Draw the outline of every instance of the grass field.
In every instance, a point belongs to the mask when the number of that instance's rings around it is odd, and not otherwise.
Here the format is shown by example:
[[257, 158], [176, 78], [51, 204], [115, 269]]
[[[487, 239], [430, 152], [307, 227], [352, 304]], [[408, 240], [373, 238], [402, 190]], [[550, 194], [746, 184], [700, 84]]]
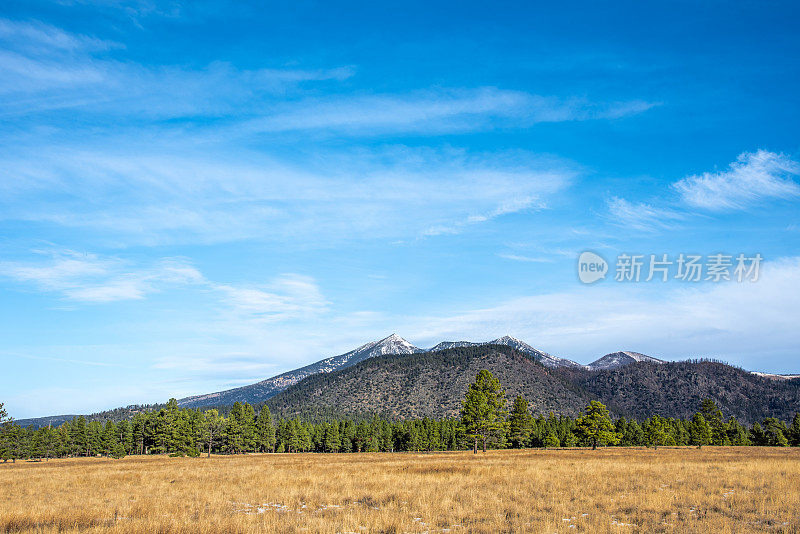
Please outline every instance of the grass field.
[[139, 533], [198, 532], [459, 532], [800, 532], [800, 449], [733, 448], [637, 449], [495, 451], [475, 456], [470, 453], [407, 454], [313, 454], [218, 456], [207, 458], [130, 457], [123, 459], [72, 459], [0, 464], [0, 532], [132, 532]]

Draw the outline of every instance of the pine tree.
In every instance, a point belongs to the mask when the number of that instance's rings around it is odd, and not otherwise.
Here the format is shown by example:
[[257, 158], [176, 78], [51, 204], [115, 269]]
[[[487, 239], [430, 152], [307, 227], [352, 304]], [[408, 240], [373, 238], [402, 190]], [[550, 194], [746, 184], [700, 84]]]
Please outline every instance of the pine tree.
[[612, 422], [607, 407], [598, 401], [591, 401], [586, 409], [585, 414], [576, 421], [576, 428], [579, 436], [583, 439], [591, 443], [593, 451], [600, 445], [618, 443], [620, 439]]
[[555, 448], [560, 447], [561, 443], [555, 431], [550, 430], [546, 435], [543, 441], [543, 446], [546, 448]]
[[226, 447], [228, 451], [237, 454], [243, 452], [245, 443], [244, 444], [245, 431], [244, 427], [245, 413], [244, 406], [237, 400], [232, 407], [227, 420], [227, 424], [225, 430], [225, 435]]
[[198, 429], [194, 428], [193, 414], [194, 410], [188, 410], [182, 409], [178, 406], [177, 402], [174, 398], [169, 400], [165, 409], [160, 412], [160, 435], [163, 442], [162, 445], [165, 452], [173, 452], [182, 455], [187, 454], [191, 456], [197, 456], [197, 451], [196, 440]]
[[[690, 423], [682, 420], [673, 420], [672, 422], [674, 439], [676, 444], [682, 446], [689, 445], [691, 440], [690, 433]], [[727, 435], [727, 427], [725, 427], [726, 437]]]
[[620, 418], [615, 424], [616, 431], [621, 437], [619, 444], [623, 446], [639, 446], [644, 444], [645, 442], [644, 432], [639, 424], [635, 420], [628, 421], [624, 418]]
[[124, 420], [117, 423], [117, 438], [122, 450], [126, 455], [132, 453], [134, 448], [133, 431], [133, 427], [130, 421]]
[[87, 455], [91, 456], [95, 456], [103, 450], [103, 425], [98, 421], [92, 421], [87, 424], [88, 446], [88, 451]]
[[74, 446], [73, 454], [89, 455], [89, 444], [86, 420], [84, 416], [80, 416], [72, 420], [71, 431], [72, 442]]
[[118, 448], [119, 442], [116, 433], [116, 426], [111, 420], [107, 420], [104, 427], [102, 437], [102, 448], [101, 453], [107, 456], [111, 455], [112, 451], [120, 449]]
[[791, 446], [800, 446], [800, 413], [796, 413], [795, 415], [787, 437]]
[[299, 434], [300, 450], [304, 452], [310, 450], [312, 446], [312, 441], [311, 434], [309, 430], [305, 424], [300, 420], [298, 420]]
[[323, 442], [323, 448], [325, 452], [338, 452], [341, 445], [340, 437], [338, 428], [338, 424], [333, 423], [325, 426]]
[[12, 432], [13, 421], [9, 419], [7, 411], [4, 408], [4, 404], [0, 402], [0, 459], [2, 459], [4, 463], [11, 459], [11, 446], [10, 439]]
[[473, 441], [473, 452], [477, 453], [478, 440], [482, 440], [482, 452], [486, 452], [487, 442], [501, 441], [507, 429], [505, 403], [505, 392], [496, 378], [487, 370], [480, 370], [476, 376], [475, 382], [470, 385], [467, 391], [462, 405], [461, 418], [469, 439]]
[[366, 422], [361, 421], [356, 427], [355, 430], [355, 436], [353, 442], [356, 452], [361, 452], [367, 449], [369, 438], [369, 430]]
[[712, 432], [711, 440], [711, 444], [716, 445], [728, 445], [727, 435], [722, 413], [716, 403], [711, 399], [704, 399], [701, 404], [700, 413], [709, 424]]
[[666, 445], [668, 436], [666, 430], [666, 420], [658, 415], [655, 415], [645, 422], [643, 426], [646, 444], [655, 448], [662, 445]]
[[528, 443], [531, 433], [533, 422], [533, 418], [529, 411], [529, 406], [527, 401], [521, 395], [515, 398], [509, 419], [509, 438], [514, 448], [522, 448]]
[[225, 422], [224, 418], [220, 416], [218, 410], [214, 409], [205, 411], [203, 415], [202, 430], [201, 436], [207, 445], [207, 457], [210, 457], [212, 449], [216, 443], [220, 441], [222, 432], [225, 427]]
[[258, 449], [262, 451], [274, 451], [276, 439], [276, 431], [272, 421], [271, 413], [268, 407], [265, 404], [261, 409], [256, 420], [256, 438]]
[[750, 439], [753, 445], [759, 446], [763, 446], [768, 445], [768, 441], [766, 436], [761, 426], [758, 422], [755, 422], [752, 427], [750, 433]]
[[729, 445], [740, 446], [744, 446], [751, 445], [747, 430], [737, 421], [735, 417], [731, 416], [726, 426], [726, 431], [728, 438]]
[[[387, 421], [383, 421], [381, 427], [380, 433], [381, 451], [386, 452], [394, 452], [393, 426]], [[337, 436], [338, 434], [338, 424], [336, 424], [337, 430]]]
[[355, 441], [356, 427], [352, 421], [346, 420], [340, 429], [340, 434], [342, 445], [340, 450], [343, 452], [353, 452], [355, 449]]
[[244, 451], [255, 451], [257, 446], [256, 414], [254, 408], [249, 403], [245, 402], [242, 407], [241, 419], [242, 437], [242, 446]]
[[702, 414], [698, 412], [694, 415], [689, 427], [690, 439], [690, 444], [695, 445], [700, 448], [704, 445], [710, 444], [712, 439], [712, 431], [711, 427]]
[[789, 445], [788, 439], [786, 437], [787, 430], [784, 423], [775, 418], [768, 418], [763, 421], [763, 426], [766, 444], [764, 445], [785, 447]]

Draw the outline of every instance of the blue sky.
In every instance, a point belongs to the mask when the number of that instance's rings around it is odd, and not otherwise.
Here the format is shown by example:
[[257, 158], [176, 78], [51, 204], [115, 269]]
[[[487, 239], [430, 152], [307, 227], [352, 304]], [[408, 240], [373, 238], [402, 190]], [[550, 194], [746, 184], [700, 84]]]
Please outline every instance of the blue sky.
[[[8, 1], [0, 8], [0, 398], [14, 417], [86, 412], [245, 385], [396, 332], [420, 347], [454, 339], [488, 340], [508, 333], [552, 354], [586, 363], [614, 350], [630, 349], [667, 359], [714, 357], [758, 371], [798, 372], [800, 261], [800, 138], [798, 5], [790, 2], [629, 3], [561, 6], [524, 3], [347, 3], [175, 2], [95, 0]], [[589, 286], [579, 282], [575, 268], [579, 253], [594, 250], [613, 265], [619, 254], [763, 255], [758, 282], [615, 282], [612, 276]]]

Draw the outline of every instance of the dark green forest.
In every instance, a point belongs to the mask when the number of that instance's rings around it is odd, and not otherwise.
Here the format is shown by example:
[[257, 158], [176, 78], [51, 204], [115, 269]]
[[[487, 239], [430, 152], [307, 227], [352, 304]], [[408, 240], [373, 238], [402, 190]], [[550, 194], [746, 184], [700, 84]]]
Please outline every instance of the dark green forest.
[[[253, 452], [326, 452], [330, 453], [467, 450], [476, 446], [478, 433], [491, 434], [488, 448], [577, 447], [593, 445], [591, 432], [586, 432], [587, 420], [593, 425], [598, 420], [607, 426], [594, 439], [601, 435], [601, 445], [637, 446], [735, 445], [780, 446], [800, 446], [800, 413], [789, 423], [772, 417], [745, 427], [734, 417], [725, 418], [713, 400], [704, 400], [693, 417], [685, 420], [654, 415], [640, 421], [621, 418], [612, 421], [603, 405], [595, 401], [587, 409], [587, 414], [577, 418], [540, 414], [535, 416], [522, 396], [516, 397], [509, 412], [498, 383], [495, 379], [499, 401], [492, 414], [470, 411], [470, 406], [485, 406], [471, 386], [463, 405], [461, 418], [391, 420], [385, 417], [338, 418], [318, 415], [312, 419], [274, 417], [266, 404], [257, 409], [246, 403], [235, 403], [225, 417], [216, 409], [205, 410], [181, 408], [173, 398], [160, 409], [138, 412], [129, 420], [88, 421], [82, 415], [55, 427], [23, 427], [8, 419], [0, 403], [0, 457], [5, 461], [21, 459], [36, 460], [62, 457], [93, 456], [123, 457], [127, 455], [168, 454], [175, 456], [198, 456], [211, 453], [238, 454]], [[603, 413], [589, 413], [593, 406], [602, 406]]]

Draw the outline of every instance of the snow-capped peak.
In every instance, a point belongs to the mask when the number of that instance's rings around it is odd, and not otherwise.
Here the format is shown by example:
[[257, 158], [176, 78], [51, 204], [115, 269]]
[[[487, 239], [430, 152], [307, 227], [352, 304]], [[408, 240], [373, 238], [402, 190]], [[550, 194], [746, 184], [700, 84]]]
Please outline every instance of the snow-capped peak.
[[383, 339], [373, 343], [373, 351], [375, 351], [379, 354], [409, 354], [422, 351], [395, 333]]
[[637, 362], [642, 362], [665, 363], [664, 361], [644, 354], [632, 351], [618, 351], [604, 356], [586, 366], [587, 369], [594, 370], [614, 369]]
[[662, 360], [652, 357], [645, 355], [641, 353], [630, 351], [622, 351], [622, 353], [632, 358], [637, 362], [646, 361], [653, 361], [662, 362]]
[[519, 344], [528, 345], [518, 339], [508, 335], [505, 335], [491, 342], [494, 344]]

